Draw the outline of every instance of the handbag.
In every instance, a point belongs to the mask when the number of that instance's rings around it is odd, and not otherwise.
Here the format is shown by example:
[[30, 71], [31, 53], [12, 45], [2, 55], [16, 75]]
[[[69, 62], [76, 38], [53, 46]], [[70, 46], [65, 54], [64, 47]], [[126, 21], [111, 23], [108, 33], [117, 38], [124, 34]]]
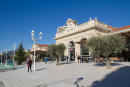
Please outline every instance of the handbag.
[[29, 65], [28, 63], [28, 67], [31, 67]]

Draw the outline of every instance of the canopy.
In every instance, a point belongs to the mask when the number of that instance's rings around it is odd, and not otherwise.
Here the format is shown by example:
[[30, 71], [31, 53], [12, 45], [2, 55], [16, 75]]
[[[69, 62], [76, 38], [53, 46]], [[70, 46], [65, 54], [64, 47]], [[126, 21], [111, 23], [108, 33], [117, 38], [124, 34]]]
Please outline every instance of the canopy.
[[82, 41], [76, 42], [74, 43], [81, 44], [85, 44], [87, 40]]
[[[38, 54], [46, 54], [46, 51], [36, 50], [35, 52], [36, 56]], [[32, 54], [34, 54], [34, 51], [29, 52]]]

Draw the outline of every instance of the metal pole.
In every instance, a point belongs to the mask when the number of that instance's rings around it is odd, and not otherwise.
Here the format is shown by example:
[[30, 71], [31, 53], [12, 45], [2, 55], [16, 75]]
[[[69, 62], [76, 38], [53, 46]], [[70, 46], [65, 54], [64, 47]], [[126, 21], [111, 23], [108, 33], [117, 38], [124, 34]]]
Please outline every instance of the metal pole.
[[36, 69], [35, 68], [35, 39], [34, 42], [34, 73]]
[[7, 50], [6, 52], [6, 66], [7, 64]]
[[14, 48], [14, 53], [13, 60], [14, 62], [15, 50], [15, 46]]
[[[34, 40], [34, 69], [34, 73], [36, 71], [35, 60], [35, 46], [36, 42], [38, 40], [37, 38], [37, 40], [36, 39], [34, 39], [34, 31], [32, 30], [31, 34], [32, 38], [32, 40]], [[42, 36], [42, 35], [41, 31], [39, 34], [40, 38], [39, 38], [40, 40]]]
[[15, 60], [15, 47], [14, 49], [14, 62]]
[[14, 60], [14, 54], [13, 56], [13, 62]]

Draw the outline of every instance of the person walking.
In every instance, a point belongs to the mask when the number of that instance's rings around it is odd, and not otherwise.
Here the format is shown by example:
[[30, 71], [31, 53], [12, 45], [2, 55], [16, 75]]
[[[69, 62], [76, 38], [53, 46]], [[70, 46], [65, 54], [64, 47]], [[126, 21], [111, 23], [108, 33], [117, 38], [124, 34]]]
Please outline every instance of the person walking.
[[28, 65], [28, 73], [29, 71], [29, 67], [31, 71], [32, 73], [31, 65], [32, 67], [32, 62], [31, 58], [29, 58]]
[[45, 65], [47, 62], [47, 58], [45, 56]]
[[78, 64], [80, 59], [80, 58], [79, 54], [77, 58], [78, 60]]
[[81, 53], [80, 60], [80, 64], [82, 62], [83, 64], [83, 57]]
[[53, 57], [51, 57], [51, 61], [53, 62]]
[[68, 62], [68, 56], [66, 58], [67, 60], [67, 64]]

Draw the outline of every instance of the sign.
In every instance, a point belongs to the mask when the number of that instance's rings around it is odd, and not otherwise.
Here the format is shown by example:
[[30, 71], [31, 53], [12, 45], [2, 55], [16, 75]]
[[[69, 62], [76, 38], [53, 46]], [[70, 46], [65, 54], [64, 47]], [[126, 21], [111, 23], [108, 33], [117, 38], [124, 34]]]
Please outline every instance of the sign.
[[70, 48], [70, 51], [74, 50], [72, 49], [74, 48]]

